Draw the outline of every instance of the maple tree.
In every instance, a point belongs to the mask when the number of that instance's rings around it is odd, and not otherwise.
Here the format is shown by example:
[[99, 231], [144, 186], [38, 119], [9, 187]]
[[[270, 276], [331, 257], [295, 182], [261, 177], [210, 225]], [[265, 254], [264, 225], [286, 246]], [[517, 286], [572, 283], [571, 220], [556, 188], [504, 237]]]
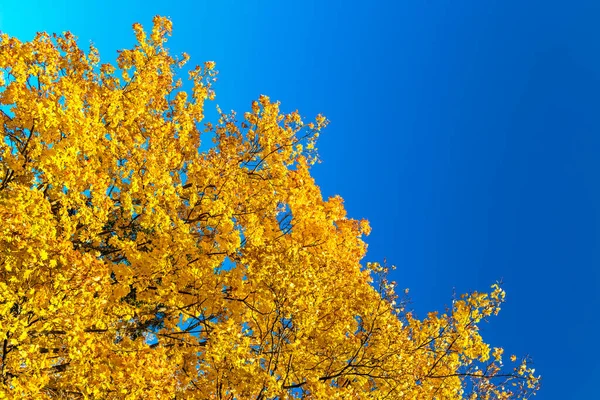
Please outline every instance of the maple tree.
[[[30, 43], [3, 34], [0, 39], [0, 114], [3, 139], [0, 148], [0, 397], [111, 399], [115, 398], [250, 399], [321, 398], [355, 399], [500, 398], [528, 397], [540, 386], [527, 358], [503, 360], [502, 349], [489, 347], [480, 337], [478, 323], [499, 311], [505, 292], [496, 284], [489, 293], [474, 293], [455, 299], [445, 314], [432, 313], [420, 320], [407, 310], [381, 264], [360, 264], [367, 248], [361, 237], [369, 233], [368, 222], [346, 218], [341, 197], [324, 200], [309, 171], [316, 159], [315, 140], [328, 121], [321, 116], [306, 124], [297, 112], [280, 113], [279, 104], [262, 95], [240, 121], [235, 114], [221, 113], [217, 122], [203, 124], [204, 102], [214, 97], [215, 63], [209, 62], [190, 71], [192, 90], [186, 91], [177, 75], [189, 56], [172, 57], [165, 46], [172, 22], [157, 16], [149, 34], [135, 23], [136, 47], [120, 52], [116, 66], [100, 63], [98, 51], [92, 46], [87, 53], [79, 49], [74, 36], [39, 33]], [[212, 136], [215, 146], [200, 152], [201, 135]]]

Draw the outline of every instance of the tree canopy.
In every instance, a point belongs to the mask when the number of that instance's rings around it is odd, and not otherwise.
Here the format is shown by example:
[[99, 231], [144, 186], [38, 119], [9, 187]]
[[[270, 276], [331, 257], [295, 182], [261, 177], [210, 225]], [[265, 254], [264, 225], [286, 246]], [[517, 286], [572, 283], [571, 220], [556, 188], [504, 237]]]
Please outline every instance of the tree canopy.
[[[214, 99], [215, 63], [207, 62], [189, 71], [189, 91], [178, 77], [189, 56], [171, 56], [165, 45], [172, 28], [169, 19], [156, 17], [150, 33], [134, 23], [136, 47], [119, 52], [116, 66], [102, 62], [94, 46], [83, 52], [72, 34], [52, 35], [41, 33], [27, 43], [3, 33], [0, 38], [0, 220], [0, 398], [173, 399], [276, 399], [299, 398], [377, 399], [524, 398], [536, 392], [540, 382], [526, 357], [503, 357], [503, 350], [486, 345], [479, 332], [480, 323], [500, 310], [505, 294], [497, 284], [487, 293], [473, 293], [455, 298], [449, 310], [418, 319], [408, 308], [387, 277], [387, 267], [374, 263], [361, 264], [367, 248], [362, 238], [370, 232], [368, 222], [347, 218], [341, 197], [323, 198], [309, 171], [317, 159], [315, 141], [328, 121], [320, 115], [308, 123], [296, 112], [282, 114], [277, 103], [262, 95], [243, 116], [221, 112], [214, 123], [204, 121], [205, 101]], [[201, 139], [215, 142], [205, 151]]]

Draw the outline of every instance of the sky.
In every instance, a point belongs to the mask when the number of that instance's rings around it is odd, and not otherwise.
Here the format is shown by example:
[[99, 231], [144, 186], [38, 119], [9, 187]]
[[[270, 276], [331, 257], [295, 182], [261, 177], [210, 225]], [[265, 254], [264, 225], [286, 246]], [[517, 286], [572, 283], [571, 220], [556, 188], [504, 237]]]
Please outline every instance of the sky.
[[600, 298], [598, 269], [600, 258], [600, 113], [600, 1], [425, 0], [367, 1], [338, 0], [268, 1], [64, 1], [0, 1], [0, 30], [29, 41], [36, 31], [75, 33], [84, 48], [92, 40], [100, 51], [103, 62], [115, 60], [116, 50], [134, 45], [131, 23], [139, 22], [150, 29], [152, 17], [158, 13], [172, 18], [175, 30], [169, 46], [174, 53], [188, 52], [194, 65], [213, 59], [220, 70], [216, 101], [223, 110], [245, 111], [261, 93], [281, 102], [283, 111], [299, 110], [308, 120], [323, 112], [331, 122], [318, 143], [321, 162], [312, 171], [325, 196], [342, 195], [350, 217], [369, 219], [372, 227], [366, 261], [384, 261], [398, 268], [392, 273], [400, 288], [410, 288], [413, 308], [421, 317], [431, 310], [443, 310], [455, 292], [482, 291], [501, 279], [508, 299], [499, 316], [483, 327], [482, 336], [494, 346], [503, 346], [508, 354], [530, 355], [543, 379], [539, 399], [595, 398], [600, 348], [595, 343]]

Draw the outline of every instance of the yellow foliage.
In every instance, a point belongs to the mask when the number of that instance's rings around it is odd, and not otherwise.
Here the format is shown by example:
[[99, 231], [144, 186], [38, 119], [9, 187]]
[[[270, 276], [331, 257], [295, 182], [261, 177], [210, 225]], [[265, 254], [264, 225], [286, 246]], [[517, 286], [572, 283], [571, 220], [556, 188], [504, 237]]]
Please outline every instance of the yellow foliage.
[[[79, 398], [94, 399], [253, 399], [504, 398], [524, 396], [537, 390], [538, 380], [525, 359], [512, 369], [502, 370], [502, 349], [491, 350], [479, 334], [478, 323], [499, 311], [505, 293], [496, 285], [490, 294], [474, 293], [454, 302], [447, 314], [432, 313], [421, 321], [406, 311], [382, 265], [360, 263], [367, 249], [362, 237], [371, 231], [367, 222], [348, 219], [340, 197], [324, 200], [309, 171], [316, 159], [315, 140], [328, 121], [321, 115], [306, 125], [298, 113], [282, 114], [277, 103], [262, 95], [239, 122], [234, 114], [221, 113], [218, 123], [203, 123], [205, 100], [214, 98], [215, 63], [207, 62], [191, 71], [192, 90], [186, 94], [175, 77], [189, 57], [173, 58], [164, 46], [172, 25], [168, 19], [156, 17], [150, 34], [135, 24], [136, 47], [119, 52], [117, 67], [102, 63], [95, 47], [83, 53], [70, 33], [51, 36], [41, 32], [29, 43], [2, 34], [0, 41], [0, 164], [0, 397], [47, 399]], [[201, 131], [213, 132], [215, 146], [200, 153]]]

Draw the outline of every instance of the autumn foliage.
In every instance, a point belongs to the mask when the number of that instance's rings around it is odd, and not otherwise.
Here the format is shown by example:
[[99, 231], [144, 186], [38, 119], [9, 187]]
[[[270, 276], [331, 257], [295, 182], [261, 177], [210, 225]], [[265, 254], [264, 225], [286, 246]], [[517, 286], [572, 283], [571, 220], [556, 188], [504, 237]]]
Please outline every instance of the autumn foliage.
[[[432, 313], [419, 320], [405, 308], [381, 264], [360, 264], [367, 248], [361, 237], [369, 233], [368, 223], [347, 218], [340, 196], [324, 200], [309, 171], [316, 159], [315, 140], [328, 121], [322, 116], [306, 123], [297, 112], [281, 114], [279, 104], [262, 95], [242, 117], [223, 113], [214, 124], [203, 121], [205, 101], [214, 97], [215, 64], [210, 62], [189, 71], [189, 90], [177, 79], [188, 56], [172, 57], [164, 46], [172, 27], [169, 20], [156, 16], [151, 33], [134, 24], [137, 46], [119, 53], [117, 66], [101, 63], [95, 47], [83, 52], [72, 35], [39, 34], [29, 43], [3, 34], [0, 39], [0, 244], [0, 398], [63, 399], [290, 399], [395, 399], [524, 398], [537, 391], [538, 381], [526, 358], [507, 357], [481, 340], [478, 324], [499, 311], [505, 293], [495, 284], [489, 293], [475, 293], [455, 299], [445, 314]], [[200, 150], [201, 139], [213, 142]]]

